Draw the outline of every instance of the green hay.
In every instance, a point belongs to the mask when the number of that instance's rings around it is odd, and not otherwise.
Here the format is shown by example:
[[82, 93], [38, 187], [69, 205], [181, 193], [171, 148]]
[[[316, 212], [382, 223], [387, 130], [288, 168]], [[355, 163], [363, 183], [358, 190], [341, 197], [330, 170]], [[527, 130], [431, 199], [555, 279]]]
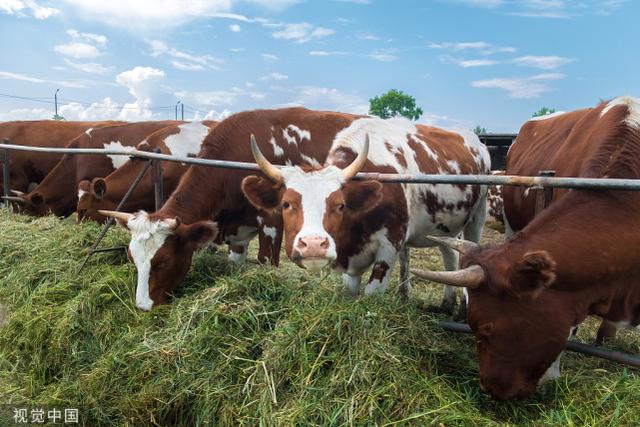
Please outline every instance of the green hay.
[[[386, 295], [351, 299], [340, 288], [338, 275], [310, 275], [287, 262], [278, 269], [250, 264], [240, 268], [229, 265], [223, 253], [199, 253], [185, 283], [170, 303], [145, 313], [134, 308], [135, 267], [127, 261], [124, 252], [97, 254], [79, 276], [75, 271], [99, 229], [95, 224], [75, 225], [72, 219], [32, 218], [1, 212], [0, 217], [0, 303], [6, 306], [4, 326], [0, 326], [0, 402], [82, 408], [85, 426], [302, 425], [594, 425], [640, 425], [640, 381], [637, 372], [612, 363], [575, 354], [564, 355], [562, 378], [543, 387], [530, 399], [514, 402], [496, 402], [479, 391], [473, 337], [442, 332], [437, 326], [438, 317], [422, 308], [439, 303], [441, 289], [420, 284], [415, 288], [425, 301], [404, 301], [396, 295], [397, 279]], [[626, 331], [607, 346], [638, 354], [640, 338]], [[436, 250], [412, 252], [412, 265], [441, 268]], [[129, 239], [122, 229], [111, 230], [101, 247], [122, 245]], [[580, 332], [581, 340], [592, 341], [596, 331], [593, 319]], [[488, 230], [486, 237], [493, 240], [500, 237]]]

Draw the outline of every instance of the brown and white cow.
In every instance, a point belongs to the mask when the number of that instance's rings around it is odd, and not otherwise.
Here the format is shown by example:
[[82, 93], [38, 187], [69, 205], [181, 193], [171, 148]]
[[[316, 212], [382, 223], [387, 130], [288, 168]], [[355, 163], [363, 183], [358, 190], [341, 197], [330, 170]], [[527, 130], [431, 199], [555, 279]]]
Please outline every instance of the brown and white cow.
[[[373, 117], [353, 118], [349, 126], [336, 135], [325, 166], [308, 169], [291, 166], [279, 170], [266, 161], [254, 143], [256, 160], [268, 178], [252, 176], [243, 180], [243, 192], [257, 208], [282, 212], [285, 231], [285, 245], [288, 256], [300, 267], [313, 269], [328, 266], [343, 274], [343, 282], [354, 295], [358, 294], [362, 274], [373, 264], [373, 269], [363, 292], [367, 294], [386, 291], [399, 250], [405, 245], [412, 247], [436, 246], [425, 235], [457, 236], [462, 231], [468, 239], [478, 241], [484, 224], [486, 188], [463, 185], [383, 184], [375, 180], [351, 181], [357, 172], [416, 174], [484, 174], [490, 171], [490, 159], [487, 149], [472, 132], [455, 133], [432, 127], [414, 124], [403, 118], [385, 120]], [[446, 247], [441, 247], [446, 269], [454, 270], [458, 264], [457, 253]], [[444, 308], [450, 309], [456, 301], [452, 288], [445, 297]]]
[[[522, 229], [503, 244], [481, 247], [459, 244], [466, 252], [461, 261], [462, 270], [455, 272], [435, 272], [413, 271], [417, 275], [449, 285], [463, 286], [468, 289], [468, 320], [476, 336], [481, 387], [500, 400], [527, 396], [534, 392], [540, 380], [559, 376], [559, 358], [573, 329], [589, 315], [597, 315], [614, 323], [637, 327], [640, 323], [640, 248], [640, 193], [627, 191], [560, 190], [554, 192], [554, 202], [535, 216], [535, 195], [521, 187], [505, 187], [503, 191], [506, 216], [513, 229]], [[628, 97], [621, 97], [595, 107], [526, 122], [508, 156], [506, 173], [510, 175], [536, 175], [539, 170], [555, 170], [558, 177], [619, 178], [640, 179], [640, 100]]]
[[[146, 161], [124, 158], [122, 165], [105, 177], [97, 177], [92, 180], [83, 180], [78, 185], [78, 201], [76, 209], [79, 221], [89, 219], [102, 223], [106, 221], [107, 217], [100, 215], [97, 210], [114, 210], [118, 205], [133, 182], [146, 165]], [[205, 139], [210, 131], [218, 122], [212, 121], [194, 122], [176, 124], [164, 127], [148, 136], [136, 146], [137, 150], [150, 152], [159, 149], [161, 153], [171, 155], [183, 157], [193, 157], [197, 156]], [[126, 210], [138, 210], [153, 211], [155, 207], [154, 189], [151, 171], [148, 171], [130, 196], [124, 208]], [[162, 169], [163, 189], [168, 195], [176, 188], [181, 177], [189, 169], [186, 164], [175, 162], [161, 162]]]
[[[102, 211], [102, 214], [114, 217], [132, 233], [129, 250], [138, 271], [136, 306], [145, 311], [165, 301], [169, 293], [179, 285], [188, 271], [194, 251], [212, 241], [218, 233], [217, 221], [232, 245], [245, 247], [262, 227], [266, 239], [271, 237], [272, 227], [265, 222], [264, 213], [249, 203], [241, 190], [241, 182], [250, 172], [238, 170], [191, 166], [169, 199], [158, 212], [150, 214], [139, 212], [135, 214]], [[276, 110], [260, 110], [238, 113], [222, 121], [210, 132], [203, 145], [200, 157], [213, 159], [252, 162], [253, 158], [249, 142], [250, 135], [255, 134], [262, 140], [261, 149], [270, 161], [275, 163], [313, 167], [323, 164], [336, 133], [348, 126], [356, 116], [338, 113], [313, 111], [302, 108], [288, 108]], [[230, 236], [224, 229], [227, 222], [245, 221], [250, 224], [237, 227], [237, 233]]]
[[[41, 120], [43, 121], [17, 121], [0, 123], [0, 140], [8, 137], [10, 144], [36, 147], [46, 147], [63, 148], [73, 139], [89, 129], [112, 125], [119, 122], [86, 122]], [[10, 151], [10, 188], [16, 190], [18, 194], [26, 192], [43, 180], [46, 175], [53, 169], [62, 156], [57, 154], [22, 151]], [[0, 173], [0, 189], [3, 184], [3, 177]]]
[[[128, 160], [128, 156], [112, 155], [108, 156], [94, 155], [64, 155], [42, 182], [29, 193], [23, 196], [22, 210], [26, 213], [33, 215], [45, 215], [51, 212], [57, 216], [69, 216], [75, 209], [78, 195], [77, 190], [78, 183], [82, 180], [91, 179], [97, 176], [104, 176], [112, 172]], [[127, 147], [133, 147], [150, 134], [165, 127], [177, 123], [173, 121], [152, 121], [146, 122], [119, 124], [112, 126], [90, 129], [81, 134], [68, 143], [67, 148], [94, 148], [118, 150], [123, 150]]]

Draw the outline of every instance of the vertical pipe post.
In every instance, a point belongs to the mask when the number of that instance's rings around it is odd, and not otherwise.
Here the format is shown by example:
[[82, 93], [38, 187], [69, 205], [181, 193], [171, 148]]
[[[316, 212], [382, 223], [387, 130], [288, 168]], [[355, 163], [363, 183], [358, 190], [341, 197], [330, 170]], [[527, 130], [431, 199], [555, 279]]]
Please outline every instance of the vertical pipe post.
[[[535, 186], [536, 191], [535, 212], [536, 215], [544, 209], [551, 203], [553, 196], [553, 188], [549, 187]], [[549, 177], [555, 176], [555, 170], [542, 170], [538, 172], [538, 176]]]
[[[10, 192], [10, 165], [9, 167], [10, 159], [10, 150], [6, 149], [1, 150], [3, 153], [2, 159], [3, 161], [3, 196], [8, 197]], [[11, 209], [11, 204], [4, 198], [4, 202], [7, 208]], [[9, 144], [9, 139], [5, 137], [2, 141], [3, 144]]]
[[184, 105], [182, 102], [181, 107], [181, 120], [184, 121]]
[[401, 295], [404, 297], [408, 297], [411, 289], [410, 275], [409, 274], [410, 248], [405, 245], [400, 249], [399, 253], [400, 275], [400, 286], [399, 290]]
[[[162, 207], [164, 200], [163, 182], [162, 169], [162, 164], [160, 160], [155, 159], [151, 160], [152, 164], [152, 178], [154, 186], [154, 193], [155, 211], [157, 211]], [[157, 148], [153, 151], [161, 154], [161, 149]]]

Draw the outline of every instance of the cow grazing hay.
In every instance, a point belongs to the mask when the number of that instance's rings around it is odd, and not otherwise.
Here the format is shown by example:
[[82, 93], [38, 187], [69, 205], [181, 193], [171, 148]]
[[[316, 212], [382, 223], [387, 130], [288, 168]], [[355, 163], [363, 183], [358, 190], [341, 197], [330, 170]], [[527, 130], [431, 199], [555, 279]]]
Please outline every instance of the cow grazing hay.
[[[238, 269], [230, 265], [223, 253], [200, 253], [176, 299], [145, 314], [134, 307], [135, 269], [122, 252], [98, 253], [79, 276], [74, 272], [99, 228], [93, 224], [74, 225], [72, 218], [63, 221], [50, 217], [35, 219], [2, 212], [0, 216], [0, 303], [8, 307], [8, 318], [0, 330], [0, 402], [81, 408], [84, 425], [176, 425], [440, 425], [640, 425], [640, 379], [637, 372], [603, 361], [574, 354], [564, 356], [564, 374], [557, 382], [543, 386], [533, 398], [517, 402], [495, 402], [479, 391], [473, 337], [442, 332], [437, 326], [438, 317], [422, 309], [415, 301], [403, 302], [394, 292], [355, 301], [336, 289], [339, 276], [312, 276], [286, 262], [280, 270], [251, 264]], [[637, 354], [640, 348], [640, 337], [624, 332], [608, 345]], [[414, 266], [438, 268], [439, 257], [435, 251], [414, 251]], [[125, 231], [113, 229], [102, 246], [116, 246], [128, 241]], [[440, 289], [419, 286], [433, 305], [441, 298]], [[579, 333], [582, 340], [593, 340], [595, 321]]]

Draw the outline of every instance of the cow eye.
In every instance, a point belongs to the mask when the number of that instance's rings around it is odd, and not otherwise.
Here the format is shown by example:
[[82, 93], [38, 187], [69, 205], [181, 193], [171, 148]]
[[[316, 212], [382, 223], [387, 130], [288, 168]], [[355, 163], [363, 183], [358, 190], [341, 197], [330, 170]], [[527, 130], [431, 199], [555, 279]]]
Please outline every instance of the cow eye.
[[286, 202], [284, 202], [282, 206], [284, 210], [285, 209], [289, 209], [290, 207], [290, 203]]
[[336, 208], [339, 212], [342, 212], [345, 208], [345, 204], [343, 203], [341, 203], [337, 205]]

